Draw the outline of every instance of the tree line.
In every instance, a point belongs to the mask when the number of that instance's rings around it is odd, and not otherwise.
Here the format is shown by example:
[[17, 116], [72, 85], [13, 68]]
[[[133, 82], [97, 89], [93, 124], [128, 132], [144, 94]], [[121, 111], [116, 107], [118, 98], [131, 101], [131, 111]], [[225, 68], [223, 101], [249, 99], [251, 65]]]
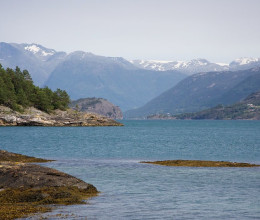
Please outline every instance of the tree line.
[[0, 63], [0, 104], [7, 106], [17, 111], [21, 111], [27, 107], [34, 107], [40, 110], [50, 113], [51, 111], [56, 109], [65, 110], [67, 109], [70, 102], [70, 98], [65, 90], [58, 89], [54, 91], [47, 87], [43, 88], [34, 85], [31, 77], [28, 71], [26, 70], [21, 71], [19, 67], [17, 67], [14, 69], [8, 68], [4, 69]]

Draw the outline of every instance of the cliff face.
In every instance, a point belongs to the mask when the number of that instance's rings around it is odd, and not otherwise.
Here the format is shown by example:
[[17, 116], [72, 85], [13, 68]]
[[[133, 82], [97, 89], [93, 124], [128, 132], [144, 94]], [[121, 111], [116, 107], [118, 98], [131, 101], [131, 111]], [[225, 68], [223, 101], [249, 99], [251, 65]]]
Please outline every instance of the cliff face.
[[87, 112], [94, 113], [105, 116], [111, 119], [122, 119], [123, 117], [123, 115], [121, 109], [105, 99], [99, 98], [83, 98], [85, 99], [81, 99], [74, 101], [72, 101], [71, 106], [74, 109], [83, 112]]
[[0, 105], [0, 126], [122, 126], [122, 124], [106, 117], [92, 113], [77, 112], [77, 111], [71, 109], [65, 110], [67, 111], [55, 110], [53, 113], [49, 114], [46, 113], [31, 107], [32, 108], [25, 109], [23, 113], [18, 112], [14, 111], [7, 107]]

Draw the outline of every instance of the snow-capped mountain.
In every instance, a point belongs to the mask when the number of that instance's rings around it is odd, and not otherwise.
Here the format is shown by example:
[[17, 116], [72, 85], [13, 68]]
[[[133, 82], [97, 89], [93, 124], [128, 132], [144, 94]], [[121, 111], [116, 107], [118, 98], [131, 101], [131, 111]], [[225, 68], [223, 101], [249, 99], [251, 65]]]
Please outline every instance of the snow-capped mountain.
[[[190, 75], [197, 73], [205, 74], [205, 72], [249, 69], [260, 65], [259, 59], [249, 58], [242, 58], [235, 60], [229, 64], [217, 63], [213, 63], [205, 59], [196, 59], [189, 61], [153, 61], [135, 60], [130, 62], [121, 57], [111, 57], [99, 56], [88, 52], [80, 51], [76, 51], [68, 54], [64, 52], [60, 52], [42, 46], [38, 44], [21, 44], [0, 42], [0, 64], [5, 68], [9, 67], [14, 68], [18, 65], [22, 70], [27, 69], [30, 73], [35, 84], [39, 86], [48, 86], [53, 89], [59, 88], [66, 89], [73, 99], [83, 98], [88, 96], [102, 97], [107, 99], [118, 105], [124, 110], [138, 107], [143, 105], [147, 102], [161, 93], [175, 85], [180, 81]], [[214, 88], [217, 84], [211, 83], [206, 87]]]
[[86, 97], [101, 97], [106, 99], [119, 106], [123, 110], [131, 109], [142, 105], [171, 86], [177, 83], [187, 76], [177, 71], [165, 71], [161, 72], [149, 70], [140, 69], [121, 57], [111, 57], [99, 56], [81, 51], [76, 51], [67, 55], [63, 62], [58, 65], [52, 72], [45, 85], [54, 90], [58, 88], [66, 90], [73, 100]]
[[260, 66], [260, 58], [249, 58], [245, 57], [243, 58], [239, 58], [231, 62], [229, 65], [230, 70], [242, 70]]
[[40, 45], [36, 44], [30, 44], [28, 45], [24, 45], [24, 50], [28, 51], [34, 54], [34, 55], [43, 56], [41, 57], [46, 57], [54, 55], [56, 52], [55, 50], [46, 48]]
[[177, 70], [188, 75], [190, 75], [199, 72], [223, 71], [232, 70], [240, 70], [252, 68], [258, 66], [260, 66], [260, 59], [258, 58], [240, 58], [233, 61], [229, 64], [223, 63], [212, 63], [205, 59], [194, 59], [190, 61], [167, 61], [147, 60], [149, 61], [143, 60], [134, 60], [130, 61], [131, 63], [140, 68], [146, 69], [149, 70], [164, 71], [169, 70]]
[[67, 55], [65, 52], [57, 52], [53, 49], [49, 49], [37, 44], [24, 44], [8, 43], [0, 42], [0, 61], [1, 65], [5, 68], [9, 67], [14, 69], [17, 65], [22, 69], [28, 69], [36, 85], [42, 86], [49, 76], [53, 70]]
[[58, 52], [53, 49], [51, 49], [41, 46], [43, 45], [36, 44], [32, 43], [34, 44], [10, 44], [13, 46], [22, 51], [27, 55], [33, 57], [35, 57], [41, 61], [46, 62], [44, 61], [49, 61], [53, 59], [61, 59], [65, 58], [67, 54], [64, 52]]
[[260, 58], [249, 58], [245, 57], [243, 58], [239, 58], [233, 61], [232, 63], [242, 66], [240, 65], [244, 65], [252, 63], [259, 62], [260, 60]]
[[54, 90], [58, 88], [66, 90], [72, 99], [76, 99], [88, 97], [100, 97], [105, 98], [121, 108], [123, 111], [141, 106], [154, 97], [160, 94], [166, 89], [170, 88], [186, 77], [186, 75], [177, 71], [166, 71], [160, 72], [142, 69], [137, 67], [128, 61], [121, 57], [108, 57], [96, 55], [89, 52], [79, 51], [72, 52], [68, 54], [64, 52], [58, 52], [52, 49], [49, 49], [37, 44], [16, 44], [0, 42], [0, 64], [5, 68], [9, 67], [14, 69], [17, 65], [21, 69], [27, 69], [30, 73], [35, 84], [42, 87], [47, 86]]
[[209, 64], [210, 64], [210, 62], [204, 59], [193, 59], [195, 60], [187, 61], [166, 61], [152, 60], [148, 61], [144, 60], [134, 60], [130, 61], [130, 62], [139, 67], [142, 68], [160, 71], [164, 71], [168, 70], [186, 68], [186, 69], [190, 66], [205, 66]]

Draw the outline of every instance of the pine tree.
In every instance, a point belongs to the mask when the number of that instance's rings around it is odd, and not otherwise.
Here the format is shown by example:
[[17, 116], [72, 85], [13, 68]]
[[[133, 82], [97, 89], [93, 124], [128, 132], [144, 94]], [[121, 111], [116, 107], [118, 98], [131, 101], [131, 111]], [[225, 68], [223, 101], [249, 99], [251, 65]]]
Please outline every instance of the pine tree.
[[28, 71], [26, 70], [21, 71], [19, 67], [16, 67], [15, 70], [8, 68], [6, 70], [0, 65], [0, 103], [11, 108], [15, 110], [22, 111], [21, 106], [24, 107], [33, 106], [39, 109], [47, 112], [51, 112], [52, 110], [57, 109], [66, 110], [70, 102], [70, 98], [65, 90], [58, 89], [54, 92], [47, 87], [43, 88], [40, 88], [34, 85], [31, 77]]

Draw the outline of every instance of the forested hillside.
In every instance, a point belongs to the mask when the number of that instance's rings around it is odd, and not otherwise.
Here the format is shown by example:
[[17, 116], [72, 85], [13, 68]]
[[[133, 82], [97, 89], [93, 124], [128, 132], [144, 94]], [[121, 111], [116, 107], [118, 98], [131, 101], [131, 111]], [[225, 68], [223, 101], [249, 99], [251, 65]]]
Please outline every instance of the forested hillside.
[[256, 120], [260, 120], [260, 91], [257, 92], [250, 95], [244, 100], [235, 104], [226, 106], [222, 105], [218, 105], [213, 108], [207, 109], [199, 112], [193, 113], [187, 113], [174, 116], [174, 119], [204, 119], [225, 120], [229, 119], [235, 120], [239, 119]]
[[260, 68], [253, 68], [253, 69], [237, 71], [226, 71], [216, 72], [200, 73], [190, 76], [183, 80], [175, 86], [153, 99], [141, 108], [131, 110], [124, 113], [124, 118], [144, 118], [149, 115], [158, 114], [166, 114], [168, 113], [172, 115], [189, 112], [196, 112], [213, 107], [219, 104], [230, 105], [240, 101], [247, 97], [250, 94], [260, 90]]
[[68, 106], [70, 99], [66, 91], [59, 89], [53, 92], [52, 90], [47, 87], [43, 88], [38, 88], [40, 87], [34, 85], [31, 77], [28, 71], [26, 70], [21, 71], [17, 66], [15, 70], [8, 68], [4, 69], [0, 63], [0, 104], [7, 106], [15, 110], [22, 111], [23, 108], [30, 107], [34, 107], [43, 111], [48, 112], [57, 109], [65, 110]]

